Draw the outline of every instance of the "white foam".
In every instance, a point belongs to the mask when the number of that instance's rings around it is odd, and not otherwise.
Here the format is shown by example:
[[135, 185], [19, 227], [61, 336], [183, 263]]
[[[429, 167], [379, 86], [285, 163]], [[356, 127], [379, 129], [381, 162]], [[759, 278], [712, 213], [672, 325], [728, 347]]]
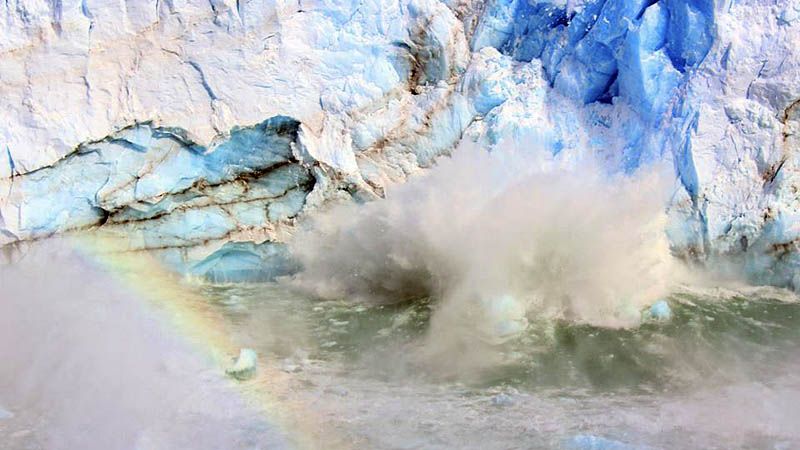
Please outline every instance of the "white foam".
[[[292, 246], [305, 267], [295, 283], [319, 296], [377, 303], [397, 302], [430, 295], [439, 302], [431, 324], [431, 343], [426, 350], [434, 352], [436, 361], [456, 347], [475, 352], [481, 342], [493, 343], [525, 328], [526, 316], [549, 317], [608, 327], [636, 327], [641, 319], [640, 311], [668, 293], [675, 269], [664, 231], [667, 184], [656, 170], [644, 170], [632, 176], [608, 174], [591, 162], [577, 162], [544, 156], [536, 150], [500, 149], [492, 153], [463, 147], [452, 159], [444, 160], [429, 173], [389, 191], [387, 199], [360, 206], [341, 206], [318, 218], [313, 227], [299, 234]], [[484, 365], [488, 354], [476, 358]], [[466, 358], [459, 352], [459, 362]]]

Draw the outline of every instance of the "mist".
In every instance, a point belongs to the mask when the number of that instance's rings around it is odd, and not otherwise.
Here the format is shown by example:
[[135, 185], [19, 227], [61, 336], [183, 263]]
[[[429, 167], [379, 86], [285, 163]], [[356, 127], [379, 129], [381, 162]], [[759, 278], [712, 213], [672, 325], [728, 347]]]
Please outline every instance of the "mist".
[[138, 286], [135, 292], [116, 281], [110, 272], [92, 262], [91, 258], [63, 242], [48, 241], [18, 249], [7, 247], [3, 249], [10, 260], [0, 266], [0, 409], [10, 413], [0, 420], [0, 449], [158, 449], [181, 448], [211, 449], [226, 448], [286, 448], [284, 438], [237, 395], [235, 389], [219, 369], [187, 342], [172, 331], [172, 326], [147, 307], [141, 296], [154, 286]]
[[[544, 318], [607, 327], [635, 327], [641, 322], [641, 310], [666, 295], [679, 276], [679, 268], [670, 253], [664, 230], [666, 224], [665, 203], [673, 187], [673, 179], [663, 167], [644, 168], [633, 174], [610, 174], [589, 157], [581, 160], [545, 156], [543, 151], [507, 148], [489, 152], [471, 146], [456, 150], [451, 158], [441, 158], [436, 167], [402, 185], [390, 187], [385, 199], [361, 205], [339, 205], [320, 215], [293, 239], [291, 247], [304, 268], [292, 284], [321, 298], [383, 304], [433, 297], [437, 306], [431, 321], [426, 351], [433, 354], [432, 361], [458, 349], [461, 361], [481, 346], [499, 344], [525, 329], [531, 320]], [[487, 354], [479, 354], [475, 360], [487, 364]]]

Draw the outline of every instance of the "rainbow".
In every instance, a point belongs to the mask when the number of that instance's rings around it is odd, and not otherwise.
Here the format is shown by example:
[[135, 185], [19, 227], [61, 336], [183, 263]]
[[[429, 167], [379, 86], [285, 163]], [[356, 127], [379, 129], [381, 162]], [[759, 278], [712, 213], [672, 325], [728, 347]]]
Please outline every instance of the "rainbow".
[[[69, 241], [82, 256], [99, 265], [125, 287], [136, 292], [146, 308], [162, 318], [199, 353], [207, 358], [222, 374], [240, 348], [233, 340], [219, 311], [214, 310], [196, 289], [181, 280], [180, 276], [164, 267], [162, 263], [151, 254], [140, 251], [126, 251], [125, 239], [94, 233], [70, 236]], [[292, 376], [261, 360], [255, 377], [245, 382], [231, 382], [232, 389], [236, 391], [247, 404], [263, 414], [270, 424], [277, 426], [284, 432], [293, 448], [306, 449], [331, 448], [342, 449], [351, 447], [342, 434], [325, 427], [324, 422], [314, 410], [292, 394]]]

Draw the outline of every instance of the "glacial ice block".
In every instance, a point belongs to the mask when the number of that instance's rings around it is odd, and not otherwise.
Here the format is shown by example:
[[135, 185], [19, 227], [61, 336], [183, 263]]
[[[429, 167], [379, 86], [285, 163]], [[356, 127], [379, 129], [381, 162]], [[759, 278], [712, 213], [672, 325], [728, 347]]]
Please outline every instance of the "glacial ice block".
[[664, 4], [669, 16], [669, 25], [666, 48], [667, 52], [676, 68], [681, 71], [691, 67], [695, 67], [701, 63], [709, 51], [713, 43], [714, 23], [714, 0], [664, 0]]
[[501, 48], [507, 43], [514, 33], [514, 17], [519, 0], [488, 0], [485, 12], [481, 17], [472, 38], [471, 47], [475, 52], [487, 47]]
[[484, 115], [504, 102], [516, 92], [516, 86], [512, 73], [512, 61], [494, 48], [486, 47], [475, 54], [472, 62], [463, 79], [461, 89], [472, 102], [473, 108], [480, 114]]
[[251, 378], [256, 374], [257, 356], [255, 351], [247, 348], [243, 348], [235, 360], [234, 365], [226, 370], [226, 374], [240, 381], [243, 381]]
[[521, 61], [529, 61], [540, 56], [549, 40], [552, 39], [551, 30], [568, 23], [568, 17], [562, 2], [547, 0], [523, 0], [516, 3], [511, 37], [506, 42], [502, 48], [516, 60]]
[[618, 76], [620, 92], [641, 115], [648, 118], [654, 118], [663, 113], [682, 75], [673, 67], [669, 58], [663, 50], [666, 40], [669, 17], [668, 12], [656, 3], [647, 8], [637, 29], [628, 33], [623, 48], [622, 57], [619, 62], [619, 72]]
[[[611, 86], [616, 78], [621, 51], [626, 35], [637, 20], [646, 5], [645, 0], [631, 0], [628, 1], [605, 2], [599, 12], [591, 17], [595, 19], [591, 24], [580, 21], [579, 25], [584, 27], [583, 36], [574, 43], [569, 43], [570, 50], [565, 51], [566, 55], [553, 66], [547, 68], [554, 85], [561, 93], [584, 103], [590, 103], [600, 99]], [[578, 36], [572, 34], [572, 40]]]
[[634, 450], [638, 449], [642, 450], [641, 447], [637, 447], [626, 444], [622, 442], [594, 435], [585, 434], [581, 434], [566, 440], [564, 447], [570, 450]]
[[229, 242], [190, 269], [191, 274], [205, 278], [213, 282], [253, 282], [274, 281], [276, 277], [294, 273], [297, 269], [297, 265], [291, 258], [285, 244], [266, 242], [259, 244], [248, 242]]
[[660, 300], [651, 305], [643, 314], [643, 320], [652, 319], [659, 321], [665, 321], [670, 319], [672, 312], [670, 307], [666, 300]]
[[506, 407], [511, 406], [515, 404], [515, 399], [511, 395], [504, 393], [499, 393], [491, 398], [491, 405], [498, 407]]

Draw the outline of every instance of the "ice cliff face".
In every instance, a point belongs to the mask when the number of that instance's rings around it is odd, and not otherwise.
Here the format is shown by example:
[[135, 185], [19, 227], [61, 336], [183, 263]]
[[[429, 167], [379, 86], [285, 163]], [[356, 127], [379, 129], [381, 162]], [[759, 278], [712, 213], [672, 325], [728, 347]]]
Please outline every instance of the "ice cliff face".
[[175, 262], [195, 261], [229, 241], [277, 241], [301, 210], [336, 196], [376, 199], [387, 179], [399, 180], [453, 146], [473, 117], [467, 98], [457, 91], [458, 80], [469, 62], [470, 53], [462, 25], [447, 6], [436, 1], [394, 2], [202, 2], [8, 2], [1, 6], [3, 62], [0, 68], [2, 99], [0, 226], [3, 244], [96, 225], [131, 236], [131, 249], [161, 249]]
[[206, 1], [16, 1], [0, 4], [0, 235], [0, 245], [95, 226], [130, 237], [130, 249], [156, 249], [177, 267], [217, 279], [269, 276], [293, 270], [281, 244], [297, 220], [332, 198], [367, 200], [381, 197], [387, 184], [401, 181], [465, 139], [489, 145], [537, 139], [550, 153], [562, 155], [600, 154], [610, 171], [631, 171], [647, 161], [672, 161], [680, 184], [669, 207], [671, 225], [667, 231], [675, 252], [694, 259], [734, 261], [758, 281], [800, 288], [800, 210], [797, 149], [800, 105], [800, 1], [662, 0], [520, 0]]

